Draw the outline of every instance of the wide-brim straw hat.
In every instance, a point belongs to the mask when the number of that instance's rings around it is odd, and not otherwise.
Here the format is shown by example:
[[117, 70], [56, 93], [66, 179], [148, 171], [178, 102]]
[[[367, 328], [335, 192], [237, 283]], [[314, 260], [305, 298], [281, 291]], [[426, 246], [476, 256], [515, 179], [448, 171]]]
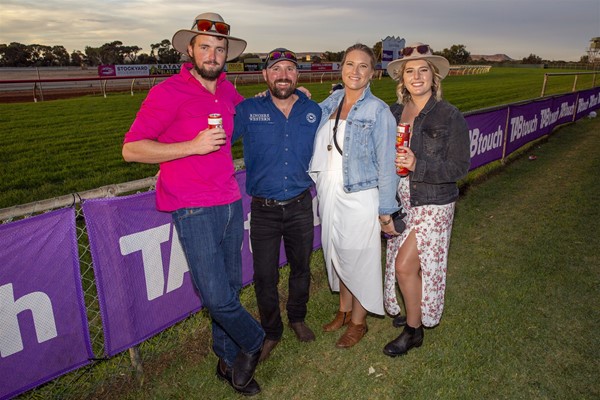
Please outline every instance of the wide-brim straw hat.
[[[450, 67], [448, 60], [442, 56], [434, 55], [433, 54], [429, 46], [420, 42], [416, 42], [404, 47], [407, 48], [413, 48], [413, 52], [409, 55], [395, 60], [389, 63], [386, 68], [389, 75], [391, 77], [395, 80], [399, 80], [403, 66], [406, 62], [416, 60], [429, 60], [434, 66], [442, 79], [446, 77], [449, 71]], [[426, 46], [427, 48], [426, 52], [422, 55], [416, 48], [422, 46]]]
[[194, 37], [200, 34], [218, 37], [222, 37], [228, 40], [228, 51], [226, 61], [230, 61], [240, 56], [246, 48], [247, 44], [245, 40], [217, 32], [213, 24], [210, 30], [206, 31], [201, 31], [198, 29], [196, 21], [204, 19], [209, 21], [226, 23], [218, 13], [206, 12], [195, 17], [192, 29], [185, 29], [177, 31], [174, 35], [172, 41], [172, 46], [179, 52], [188, 55], [188, 46]]

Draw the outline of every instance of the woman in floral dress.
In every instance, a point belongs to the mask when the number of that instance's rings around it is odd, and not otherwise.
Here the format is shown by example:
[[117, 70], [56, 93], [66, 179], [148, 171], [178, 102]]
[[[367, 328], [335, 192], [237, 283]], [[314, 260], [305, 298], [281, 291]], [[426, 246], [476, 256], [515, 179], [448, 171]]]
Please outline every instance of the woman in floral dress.
[[[458, 109], [442, 99], [441, 81], [449, 72], [449, 63], [444, 57], [434, 55], [427, 44], [416, 43], [403, 49], [401, 58], [390, 63], [387, 68], [391, 77], [398, 81], [397, 90], [398, 102], [390, 107], [398, 123], [409, 123], [411, 128], [410, 146], [402, 147], [396, 160], [396, 166], [406, 168], [411, 172], [399, 181], [398, 194], [405, 213], [406, 228], [401, 234], [389, 240], [387, 246], [384, 301], [387, 312], [393, 315], [399, 315], [400, 311], [396, 297], [395, 284], [397, 280], [406, 307], [406, 322], [402, 333], [384, 347], [384, 354], [393, 357], [404, 354], [413, 347], [418, 347], [422, 344], [424, 335], [423, 326], [432, 327], [438, 324], [443, 312], [446, 281], [447, 259], [455, 205], [459, 193], [456, 182], [465, 176], [470, 166], [470, 141], [467, 123]], [[403, 323], [404, 316], [396, 319], [394, 326]]]

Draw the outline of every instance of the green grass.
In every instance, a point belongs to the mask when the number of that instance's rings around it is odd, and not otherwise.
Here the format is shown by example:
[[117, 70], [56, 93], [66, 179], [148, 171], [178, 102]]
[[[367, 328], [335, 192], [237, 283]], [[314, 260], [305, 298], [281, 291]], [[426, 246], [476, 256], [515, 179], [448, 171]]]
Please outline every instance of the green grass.
[[[121, 147], [123, 136], [133, 121], [146, 93], [141, 92], [135, 95], [110, 93], [107, 98], [100, 96], [86, 96], [80, 98], [33, 103], [0, 104], [0, 208], [3, 208], [96, 188], [102, 186], [145, 178], [156, 174], [157, 166], [123, 162], [121, 155]], [[544, 73], [557, 71], [501, 68], [494, 68], [487, 75], [451, 76], [444, 80], [443, 86], [445, 97], [464, 112], [534, 98], [540, 95]], [[388, 103], [395, 102], [395, 83], [389, 78], [373, 80], [372, 91]], [[575, 77], [552, 77], [547, 94], [570, 92]], [[303, 83], [310, 91], [317, 102], [327, 97], [332, 82], [316, 83]], [[237, 89], [248, 98], [266, 87], [262, 84], [241, 86]], [[591, 87], [591, 76], [585, 75], [579, 78], [578, 89]], [[242, 158], [242, 147], [237, 144], [233, 150], [234, 158]]]

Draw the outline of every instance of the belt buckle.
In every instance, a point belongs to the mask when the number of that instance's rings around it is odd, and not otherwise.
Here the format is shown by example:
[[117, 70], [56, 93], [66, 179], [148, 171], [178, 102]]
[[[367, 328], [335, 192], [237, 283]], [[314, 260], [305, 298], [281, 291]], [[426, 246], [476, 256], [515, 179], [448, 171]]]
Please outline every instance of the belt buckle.
[[269, 207], [273, 207], [277, 205], [278, 201], [273, 199], [265, 199], [264, 201], [265, 205]]

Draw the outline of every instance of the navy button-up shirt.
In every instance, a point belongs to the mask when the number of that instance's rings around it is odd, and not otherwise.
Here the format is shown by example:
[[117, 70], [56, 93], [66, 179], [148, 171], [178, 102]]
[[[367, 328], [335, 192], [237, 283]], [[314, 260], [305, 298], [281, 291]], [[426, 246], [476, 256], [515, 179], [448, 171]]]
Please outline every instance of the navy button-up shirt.
[[234, 126], [233, 142], [243, 136], [243, 148], [246, 171], [246, 191], [249, 195], [282, 201], [290, 199], [297, 196], [314, 184], [307, 172], [309, 163], [312, 156], [315, 136], [321, 117], [321, 107], [297, 89], [298, 100], [294, 104], [288, 118], [274, 105], [270, 93], [263, 97], [256, 97], [245, 100], [236, 107]]

